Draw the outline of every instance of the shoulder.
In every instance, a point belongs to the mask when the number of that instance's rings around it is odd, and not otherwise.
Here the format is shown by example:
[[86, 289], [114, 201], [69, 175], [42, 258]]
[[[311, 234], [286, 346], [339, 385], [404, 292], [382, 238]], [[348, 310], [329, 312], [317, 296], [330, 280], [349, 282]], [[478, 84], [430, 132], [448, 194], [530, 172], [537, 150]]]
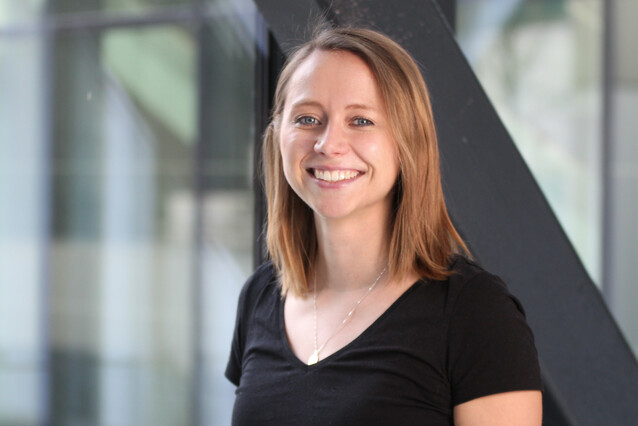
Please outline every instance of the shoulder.
[[235, 328], [230, 356], [225, 373], [226, 377], [235, 385], [239, 384], [242, 373], [242, 368], [244, 357], [244, 352], [250, 338], [257, 315], [264, 308], [268, 311], [273, 311], [279, 296], [275, 267], [268, 262], [258, 267], [255, 271], [246, 281], [240, 293], [237, 307]]
[[526, 321], [523, 307], [517, 298], [509, 292], [504, 282], [497, 276], [486, 271], [474, 262], [458, 257], [452, 266], [454, 273], [448, 281], [449, 314], [448, 331], [448, 373], [452, 384], [454, 405], [482, 396], [517, 390], [532, 390], [541, 388], [540, 373], [533, 334]]
[[507, 286], [501, 278], [483, 269], [478, 263], [461, 256], [456, 256], [453, 260], [450, 267], [452, 274], [448, 280], [448, 295], [450, 306], [454, 311], [462, 310], [479, 311], [490, 311], [497, 305], [505, 304], [524, 315], [523, 307], [517, 298], [509, 292]]
[[273, 300], [279, 297], [279, 289], [277, 273], [275, 268], [272, 262], [268, 261], [258, 267], [248, 278], [244, 284], [239, 297], [239, 310], [245, 310], [260, 304], [265, 300]]
[[266, 287], [277, 285], [277, 274], [275, 266], [273, 265], [271, 261], [267, 261], [259, 266], [247, 279], [242, 290], [244, 292], [248, 292], [257, 291]]
[[[498, 277], [488, 272], [476, 262], [461, 255], [456, 255], [452, 258], [449, 269], [451, 273], [449, 280], [449, 285], [457, 287], [460, 291], [473, 282], [477, 282], [481, 283], [499, 281]], [[498, 285], [503, 285], [501, 281]]]
[[453, 272], [448, 281], [448, 311], [450, 332], [465, 334], [470, 332], [480, 335], [494, 334], [493, 327], [498, 327], [500, 331], [510, 328], [528, 330], [524, 309], [520, 301], [509, 290], [501, 278], [485, 270], [475, 262], [459, 256], [454, 261], [451, 267]]

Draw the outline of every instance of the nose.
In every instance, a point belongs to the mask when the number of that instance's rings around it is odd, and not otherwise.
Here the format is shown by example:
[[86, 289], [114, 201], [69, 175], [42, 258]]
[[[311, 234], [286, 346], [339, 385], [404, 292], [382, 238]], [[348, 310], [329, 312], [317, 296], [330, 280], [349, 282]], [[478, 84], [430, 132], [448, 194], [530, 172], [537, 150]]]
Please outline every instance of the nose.
[[317, 153], [330, 156], [345, 154], [349, 148], [345, 131], [338, 125], [330, 124], [325, 126], [323, 131], [318, 136], [314, 146], [314, 149]]

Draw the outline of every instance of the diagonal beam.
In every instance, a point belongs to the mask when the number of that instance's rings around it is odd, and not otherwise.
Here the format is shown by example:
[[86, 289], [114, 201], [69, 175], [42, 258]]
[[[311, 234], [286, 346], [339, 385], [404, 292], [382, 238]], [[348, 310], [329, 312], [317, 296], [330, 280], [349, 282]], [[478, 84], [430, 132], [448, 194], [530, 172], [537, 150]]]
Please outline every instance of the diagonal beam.
[[[633, 424], [638, 418], [638, 365], [596, 288], [587, 274], [539, 188], [465, 59], [436, 3], [432, 0], [333, 0], [326, 16], [339, 23], [357, 23], [381, 30], [403, 45], [420, 63], [432, 97], [440, 144], [445, 194], [450, 211], [477, 259], [488, 269], [502, 276], [526, 307], [529, 322], [535, 334], [546, 388], [548, 413], [556, 422], [584, 425], [615, 424]], [[308, 18], [320, 16], [327, 2], [318, 0], [255, 0], [279, 44], [285, 49], [303, 39]]]

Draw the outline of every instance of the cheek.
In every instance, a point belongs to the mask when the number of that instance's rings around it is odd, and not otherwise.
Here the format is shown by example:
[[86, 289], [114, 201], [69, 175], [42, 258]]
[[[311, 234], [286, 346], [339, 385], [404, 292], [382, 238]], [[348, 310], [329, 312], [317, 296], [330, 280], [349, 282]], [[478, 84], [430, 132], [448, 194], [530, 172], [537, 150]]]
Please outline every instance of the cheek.
[[393, 141], [391, 144], [386, 145], [384, 152], [386, 160], [386, 164], [388, 175], [388, 179], [392, 181], [393, 185], [395, 184], [397, 180], [400, 173], [400, 165], [398, 147]]
[[279, 145], [282, 164], [284, 175], [289, 184], [294, 187], [295, 174], [298, 168], [300, 157], [299, 149], [292, 135], [282, 132], [280, 139]]
[[298, 166], [303, 158], [307, 153], [307, 141], [295, 132], [282, 132], [279, 145], [284, 165], [293, 168], [295, 165]]
[[397, 175], [398, 175], [400, 167], [399, 154], [399, 148], [398, 144], [394, 139], [390, 137], [387, 146], [387, 152], [388, 158], [393, 166], [395, 170]]
[[374, 144], [370, 144], [368, 147], [368, 152], [372, 157], [376, 158], [379, 163], [383, 165], [383, 168], [391, 174], [398, 174], [399, 168], [399, 150], [398, 146], [392, 138], [382, 137]]

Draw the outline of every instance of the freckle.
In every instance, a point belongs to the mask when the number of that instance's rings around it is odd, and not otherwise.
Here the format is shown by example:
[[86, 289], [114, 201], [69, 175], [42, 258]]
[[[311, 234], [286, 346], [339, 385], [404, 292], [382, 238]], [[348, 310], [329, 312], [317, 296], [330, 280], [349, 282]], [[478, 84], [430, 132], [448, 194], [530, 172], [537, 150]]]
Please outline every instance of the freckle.
[[87, 92], [86, 99], [87, 97], [87, 101], [91, 101], [92, 99], [92, 92], [88, 91], [90, 92]]

